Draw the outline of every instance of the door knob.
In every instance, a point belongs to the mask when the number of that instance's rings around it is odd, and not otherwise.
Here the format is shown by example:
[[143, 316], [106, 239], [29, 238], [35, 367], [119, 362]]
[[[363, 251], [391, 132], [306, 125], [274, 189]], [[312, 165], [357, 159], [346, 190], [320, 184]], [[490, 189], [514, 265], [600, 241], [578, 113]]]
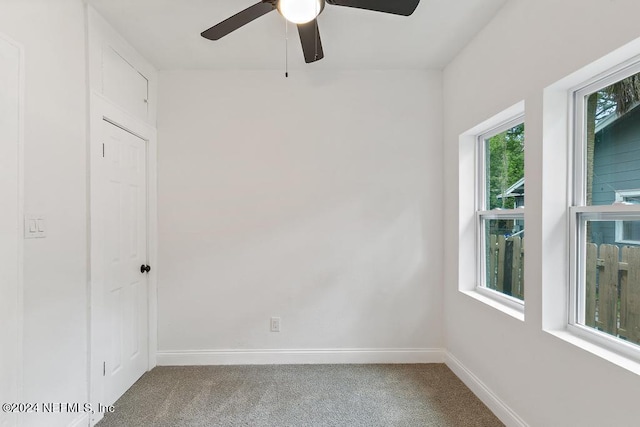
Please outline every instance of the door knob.
[[143, 263], [140, 268], [141, 273], [148, 273], [151, 269], [152, 268], [148, 265], [144, 265]]

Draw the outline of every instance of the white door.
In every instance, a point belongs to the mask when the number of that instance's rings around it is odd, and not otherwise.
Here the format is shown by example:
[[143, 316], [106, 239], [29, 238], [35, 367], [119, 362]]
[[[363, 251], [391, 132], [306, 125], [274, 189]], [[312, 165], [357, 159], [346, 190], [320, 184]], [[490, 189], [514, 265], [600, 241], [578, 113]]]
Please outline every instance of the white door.
[[[18, 402], [18, 387], [20, 368], [19, 354], [20, 326], [19, 288], [21, 233], [19, 214], [19, 146], [20, 124], [19, 118], [20, 104], [20, 49], [0, 37], [0, 403]], [[16, 413], [0, 411], [0, 427], [6, 427], [17, 425]]]
[[108, 122], [103, 120], [104, 166], [103, 206], [104, 230], [104, 292], [103, 299], [107, 340], [104, 370], [106, 404], [112, 404], [138, 379], [148, 370], [148, 284], [146, 272], [141, 272], [141, 266], [147, 264], [147, 221], [146, 142], [138, 137]]

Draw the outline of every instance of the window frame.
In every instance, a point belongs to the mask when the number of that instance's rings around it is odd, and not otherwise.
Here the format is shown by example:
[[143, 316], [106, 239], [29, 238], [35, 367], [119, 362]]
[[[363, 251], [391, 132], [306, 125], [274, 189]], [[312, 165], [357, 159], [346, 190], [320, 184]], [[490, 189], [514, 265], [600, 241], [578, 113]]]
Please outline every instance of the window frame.
[[[640, 72], [640, 57], [636, 57], [604, 71], [570, 90], [570, 119], [573, 124], [569, 147], [571, 151], [568, 181], [570, 190], [569, 210], [569, 306], [567, 324], [567, 330], [574, 335], [598, 346], [636, 361], [640, 361], [640, 346], [589, 326], [585, 325], [586, 288], [585, 271], [587, 236], [586, 235], [586, 225], [588, 221], [615, 221], [615, 243], [640, 244], [635, 242], [618, 239], [622, 221], [629, 220], [640, 220], [640, 205], [627, 205], [615, 203], [611, 205], [586, 205], [587, 188], [586, 105], [586, 100], [588, 96], [604, 88]], [[618, 193], [635, 192], [640, 196], [640, 190], [616, 190], [616, 201], [618, 201]]]
[[502, 219], [524, 220], [526, 202], [524, 207], [512, 209], [487, 209], [487, 185], [486, 180], [487, 154], [486, 141], [495, 136], [521, 124], [525, 125], [525, 133], [526, 135], [525, 113], [523, 111], [478, 134], [475, 138], [475, 198], [474, 202], [475, 232], [475, 274], [476, 278], [475, 291], [484, 296], [517, 312], [524, 314], [524, 301], [490, 288], [486, 287], [486, 256], [485, 220]]

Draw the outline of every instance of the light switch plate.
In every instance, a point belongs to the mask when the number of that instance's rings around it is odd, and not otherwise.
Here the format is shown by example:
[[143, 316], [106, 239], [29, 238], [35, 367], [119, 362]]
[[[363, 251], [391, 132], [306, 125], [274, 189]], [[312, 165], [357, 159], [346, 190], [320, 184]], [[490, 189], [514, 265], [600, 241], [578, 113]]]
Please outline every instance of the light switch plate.
[[46, 223], [45, 219], [43, 215], [38, 215], [30, 214], [24, 217], [24, 239], [41, 238], [46, 238]]

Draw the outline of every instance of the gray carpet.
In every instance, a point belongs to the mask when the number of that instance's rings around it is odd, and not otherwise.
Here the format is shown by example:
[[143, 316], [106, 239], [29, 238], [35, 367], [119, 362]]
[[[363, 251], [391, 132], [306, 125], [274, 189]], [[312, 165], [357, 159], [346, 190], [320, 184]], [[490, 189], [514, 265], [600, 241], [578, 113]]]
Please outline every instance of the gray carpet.
[[404, 365], [282, 365], [246, 366], [158, 367], [146, 374], [115, 403], [115, 413], [108, 413], [98, 427], [125, 426], [240, 426], [259, 427], [342, 426], [346, 427], [409, 426], [499, 426], [503, 425], [444, 364], [408, 364]]

